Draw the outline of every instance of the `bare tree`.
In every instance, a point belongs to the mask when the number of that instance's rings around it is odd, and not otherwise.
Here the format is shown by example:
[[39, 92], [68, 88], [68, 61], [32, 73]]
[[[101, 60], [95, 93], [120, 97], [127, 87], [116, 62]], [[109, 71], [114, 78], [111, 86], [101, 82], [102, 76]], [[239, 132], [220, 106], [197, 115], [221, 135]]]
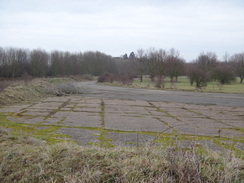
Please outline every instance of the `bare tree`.
[[5, 49], [4, 50], [1, 46], [0, 48], [0, 77], [7, 77], [8, 73], [7, 75], [7, 67], [8, 65], [7, 61], [7, 57]]
[[181, 75], [184, 74], [185, 68], [185, 64], [183, 59], [179, 57], [179, 52], [178, 52], [173, 49], [171, 49], [167, 56], [166, 63], [165, 62], [166, 68], [166, 73], [170, 78], [172, 83], [173, 81], [174, 76], [176, 80], [177, 83], [178, 77], [179, 76]]
[[165, 63], [167, 56], [166, 51], [161, 49], [157, 50], [156, 50], [153, 48], [151, 48], [148, 52], [148, 57], [147, 64], [148, 72], [150, 76], [151, 81], [155, 81], [154, 80], [157, 75], [160, 79], [161, 78], [164, 76], [165, 72]]
[[145, 65], [147, 58], [147, 56], [144, 50], [142, 49], [138, 49], [137, 52], [138, 69], [139, 70], [140, 82], [144, 81], [143, 80], [143, 75], [145, 71]]
[[63, 75], [64, 73], [64, 69], [65, 69], [63, 65], [64, 65], [63, 62], [63, 52], [62, 52], [55, 50], [56, 51], [52, 51], [50, 56], [51, 58], [50, 57], [51, 62], [50, 71], [50, 75], [55, 76], [59, 75]]
[[196, 84], [196, 88], [200, 88], [207, 85], [207, 82], [210, 81], [212, 73], [212, 72], [216, 67], [218, 63], [216, 54], [211, 52], [207, 52], [209, 53], [201, 53], [193, 63], [188, 65], [188, 72], [187, 70], [188, 75], [191, 85], [193, 85], [194, 81]]
[[16, 49], [14, 48], [10, 48], [6, 49], [7, 60], [7, 64], [8, 68], [7, 66], [8, 77], [12, 77], [13, 78], [17, 77], [18, 62], [16, 53]]
[[200, 53], [200, 54], [196, 60], [195, 62], [198, 64], [199, 68], [203, 69], [201, 70], [208, 73], [212, 71], [217, 65], [217, 57], [215, 53], [211, 52], [206, 52], [208, 53]]
[[18, 49], [16, 50], [17, 62], [18, 68], [17, 72], [17, 76], [19, 77], [24, 75], [28, 75], [30, 74], [30, 70], [28, 57], [29, 51], [24, 49]]
[[33, 76], [41, 77], [46, 76], [48, 72], [48, 68], [49, 54], [44, 50], [38, 49], [34, 49], [36, 50], [31, 51], [30, 56], [30, 66], [31, 72]]
[[238, 76], [240, 79], [240, 83], [242, 83], [244, 78], [244, 53], [240, 53], [238, 54], [234, 54], [230, 59], [231, 64], [234, 68], [234, 69], [236, 76]]
[[225, 84], [229, 84], [234, 81], [235, 81], [235, 77], [232, 67], [227, 63], [229, 62], [222, 62], [217, 64], [219, 65], [213, 70], [212, 75], [212, 79], [216, 80], [217, 81], [221, 84], [223, 85]]
[[197, 89], [201, 89], [202, 87], [207, 86], [207, 82], [209, 81], [209, 77], [207, 73], [201, 69], [197, 63], [192, 63], [188, 65], [188, 71], [187, 71], [191, 86], [192, 85], [195, 83], [196, 83], [196, 87]]

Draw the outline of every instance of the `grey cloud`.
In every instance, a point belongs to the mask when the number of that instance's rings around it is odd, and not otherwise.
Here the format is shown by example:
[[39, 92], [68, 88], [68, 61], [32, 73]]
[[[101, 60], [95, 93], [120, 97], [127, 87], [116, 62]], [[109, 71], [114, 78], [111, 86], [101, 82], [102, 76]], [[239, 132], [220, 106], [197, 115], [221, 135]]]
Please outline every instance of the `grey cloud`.
[[118, 56], [126, 52], [135, 51], [140, 48], [145, 48], [154, 47], [167, 49], [173, 47], [181, 51], [182, 56], [188, 59], [193, 59], [202, 51], [211, 51], [215, 52], [220, 56], [226, 52], [233, 53], [243, 51], [244, 44], [242, 40], [244, 40], [244, 5], [242, 1], [238, 0], [229, 1], [225, 0], [221, 1], [201, 0], [185, 0], [181, 1], [177, 0], [170, 1], [156, 0], [149, 1], [129, 0], [124, 1], [102, 0], [96, 0], [92, 1], [84, 0], [72, 0], [68, 1], [64, 0], [0, 0], [0, 32], [1, 46], [14, 46], [30, 48], [30, 49], [38, 47], [49, 50], [56, 49], [74, 51], [99, 50], [114, 56]]

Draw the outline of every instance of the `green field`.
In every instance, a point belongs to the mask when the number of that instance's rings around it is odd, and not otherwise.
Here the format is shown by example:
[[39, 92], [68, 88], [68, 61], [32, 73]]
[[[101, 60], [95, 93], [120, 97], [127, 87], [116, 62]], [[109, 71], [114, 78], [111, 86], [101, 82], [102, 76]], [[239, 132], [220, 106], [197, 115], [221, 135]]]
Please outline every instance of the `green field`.
[[[200, 89], [196, 89], [195, 85], [191, 86], [189, 80], [186, 76], [181, 76], [183, 77], [179, 77], [177, 82], [174, 82], [172, 85], [169, 78], [165, 78], [165, 84], [164, 88], [159, 88], [162, 90], [167, 90], [186, 91], [197, 91], [206, 92], [225, 93], [237, 93], [244, 94], [244, 83], [240, 83], [239, 77], [238, 79], [237, 77], [236, 82], [230, 84], [222, 85], [217, 82], [209, 82], [206, 87], [204, 87]], [[135, 79], [129, 87], [139, 88], [143, 88], [158, 89], [155, 87], [155, 83], [151, 82], [151, 81], [149, 78], [145, 77], [141, 83], [139, 79]], [[122, 86], [121, 85], [117, 83], [113, 84]]]

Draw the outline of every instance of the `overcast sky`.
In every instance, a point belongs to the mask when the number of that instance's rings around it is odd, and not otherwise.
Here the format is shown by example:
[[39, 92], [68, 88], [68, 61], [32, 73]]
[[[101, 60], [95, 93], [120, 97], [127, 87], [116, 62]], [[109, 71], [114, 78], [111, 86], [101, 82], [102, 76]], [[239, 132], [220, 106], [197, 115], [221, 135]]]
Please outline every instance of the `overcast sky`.
[[139, 48], [147, 49], [152, 47], [166, 49], [174, 48], [180, 51], [181, 56], [189, 61], [194, 59], [198, 56], [200, 52], [215, 52], [220, 60], [226, 52], [230, 54], [244, 52], [244, 0], [0, 0], [0, 47], [19, 47], [31, 49], [40, 48], [44, 49], [48, 51], [55, 50], [75, 52], [95, 51], [100, 51], [113, 56], [120, 56], [125, 53], [136, 52]]

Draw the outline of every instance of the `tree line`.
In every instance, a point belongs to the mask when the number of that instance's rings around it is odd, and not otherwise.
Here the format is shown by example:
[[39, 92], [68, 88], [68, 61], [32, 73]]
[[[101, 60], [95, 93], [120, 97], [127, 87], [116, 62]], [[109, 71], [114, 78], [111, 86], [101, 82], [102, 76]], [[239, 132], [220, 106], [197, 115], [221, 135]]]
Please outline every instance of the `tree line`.
[[240, 81], [242, 84], [244, 77], [244, 53], [238, 53], [231, 56], [225, 55], [224, 60], [219, 60], [214, 52], [210, 52], [204, 53], [200, 53], [196, 59], [190, 62], [186, 62], [180, 55], [179, 51], [172, 49], [168, 50], [151, 48], [146, 50], [142, 49], [138, 49], [136, 53], [131, 52], [128, 58], [127, 54], [117, 58], [114, 58], [98, 51], [95, 52], [91, 51], [74, 53], [55, 50], [50, 52], [40, 49], [31, 50], [20, 48], [4, 48], [0, 47], [0, 77], [13, 78], [20, 77], [24, 75], [28, 75], [36, 77], [56, 76], [79, 75], [86, 75], [86, 74], [98, 76], [102, 75], [104, 73], [117, 74], [124, 76], [129, 75], [129, 78], [138, 77], [143, 82], [143, 75], [148, 75], [152, 81], [163, 83], [165, 77], [169, 77], [172, 82], [177, 82], [178, 76], [188, 76], [191, 85], [195, 84], [197, 88], [204, 86], [210, 81], [215, 80], [223, 84], [232, 82], [236, 77], [240, 77]]
[[[186, 62], [180, 55], [179, 51], [172, 49], [168, 50], [149, 48], [151, 49], [145, 50], [141, 49], [137, 50], [136, 56], [131, 58], [131, 65], [130, 68], [133, 69], [136, 74], [142, 82], [143, 75], [148, 75], [152, 81], [156, 80], [163, 83], [165, 77], [169, 77], [171, 82], [177, 82], [178, 76], [188, 76], [191, 85], [195, 84], [197, 88], [201, 87], [206, 86], [209, 81], [217, 81], [221, 84], [227, 84], [235, 81], [236, 77], [239, 77], [241, 83], [243, 83], [244, 75], [244, 53], [238, 53], [231, 56], [230, 57], [227, 53], [222, 60], [218, 59], [216, 54], [212, 52], [200, 53], [198, 57], [194, 60], [190, 62]], [[123, 56], [124, 60], [126, 58]]]
[[82, 53], [73, 53], [54, 50], [49, 53], [46, 51], [41, 49], [37, 49], [31, 50], [19, 48], [0, 48], [0, 77], [13, 78], [20, 77], [27, 74], [34, 77], [58, 76], [77, 75], [83, 75], [87, 74], [96, 75], [100, 75], [105, 72], [109, 72], [113, 73], [116, 72], [116, 68], [115, 63], [112, 57], [98, 51], [94, 52], [90, 51]]

